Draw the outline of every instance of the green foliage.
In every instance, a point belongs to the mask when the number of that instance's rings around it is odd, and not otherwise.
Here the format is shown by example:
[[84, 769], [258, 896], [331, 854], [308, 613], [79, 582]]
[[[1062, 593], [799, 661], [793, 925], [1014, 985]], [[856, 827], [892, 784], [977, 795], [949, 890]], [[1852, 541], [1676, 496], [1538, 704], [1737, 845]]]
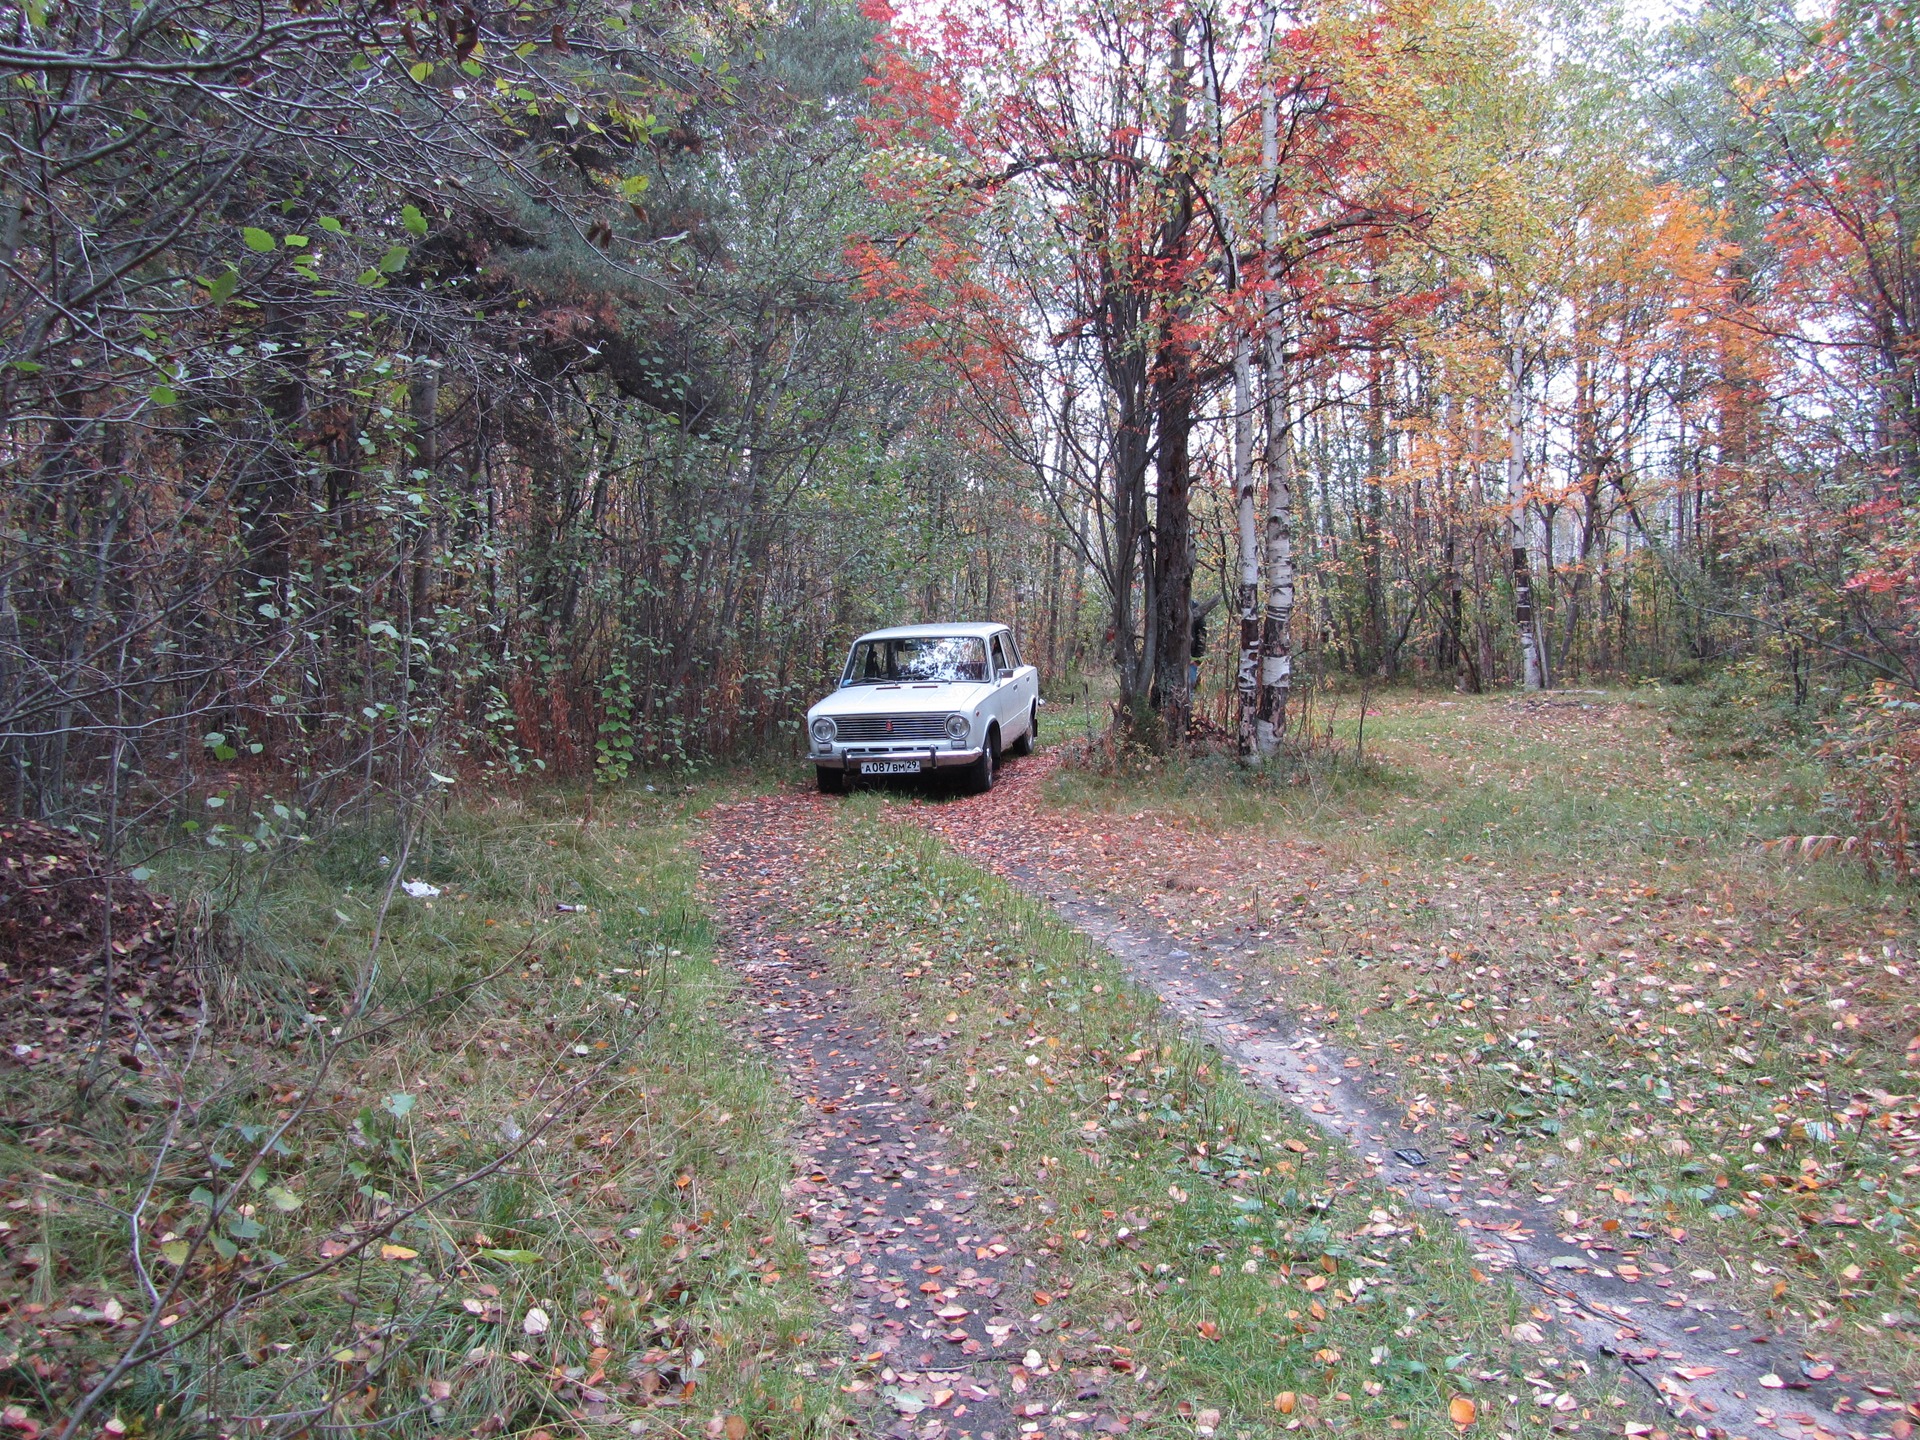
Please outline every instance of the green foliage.
[[[953, 381], [875, 325], [880, 313], [844, 272], [845, 247], [875, 219], [858, 116], [873, 27], [846, 4], [809, 4], [748, 31], [724, 8], [648, 18], [590, 1], [541, 22], [542, 39], [511, 51], [480, 46], [460, 16], [421, 16], [404, 71], [371, 55], [332, 12], [298, 12], [249, 76], [238, 112], [175, 106], [119, 141], [120, 104], [141, 104], [160, 80], [136, 68], [59, 117], [86, 163], [43, 215], [96, 204], [100, 242], [117, 256], [156, 240], [140, 276], [110, 277], [77, 330], [15, 288], [0, 305], [0, 338], [17, 383], [0, 400], [29, 409], [0, 500], [0, 558], [24, 579], [0, 600], [0, 715], [10, 716], [7, 774], [21, 806], [73, 822], [117, 849], [132, 815], [167, 814], [198, 842], [230, 834], [203, 813], [291, 806], [315, 833], [389, 795], [553, 770], [602, 776], [784, 746], [854, 629], [914, 615], [1002, 610], [1045, 543], [1017, 471], [985, 449], [953, 445]], [[218, 50], [249, 22], [223, 0], [195, 0], [196, 46]], [[100, 334], [142, 363], [116, 370], [89, 348]], [[115, 200], [148, 174], [169, 177], [136, 206]], [[220, 170], [250, 135], [271, 158]], [[208, 730], [248, 738], [247, 749], [193, 743]], [[25, 123], [15, 94], [0, 123]], [[161, 152], [203, 156], [185, 170]]]

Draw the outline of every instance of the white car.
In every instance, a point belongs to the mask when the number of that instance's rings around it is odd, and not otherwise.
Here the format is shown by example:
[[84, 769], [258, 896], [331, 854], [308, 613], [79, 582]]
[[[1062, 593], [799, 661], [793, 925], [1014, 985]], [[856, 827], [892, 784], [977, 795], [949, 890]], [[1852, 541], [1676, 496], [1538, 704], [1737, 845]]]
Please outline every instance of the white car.
[[851, 776], [882, 776], [955, 771], [967, 788], [979, 794], [993, 787], [1001, 754], [1029, 754], [1037, 737], [1040, 706], [1037, 669], [1022, 663], [1015, 638], [1006, 625], [975, 623], [895, 627], [864, 634], [853, 644], [836, 691], [808, 710], [810, 754], [822, 793], [842, 794]]

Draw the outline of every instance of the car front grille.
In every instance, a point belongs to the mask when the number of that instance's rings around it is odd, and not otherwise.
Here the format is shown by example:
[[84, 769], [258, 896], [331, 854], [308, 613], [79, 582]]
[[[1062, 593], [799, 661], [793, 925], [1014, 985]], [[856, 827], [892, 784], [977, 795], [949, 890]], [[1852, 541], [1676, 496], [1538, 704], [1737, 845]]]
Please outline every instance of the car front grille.
[[908, 715], [869, 715], [836, 717], [837, 739], [844, 743], [864, 743], [944, 740], [947, 715], [941, 714], [912, 714]]

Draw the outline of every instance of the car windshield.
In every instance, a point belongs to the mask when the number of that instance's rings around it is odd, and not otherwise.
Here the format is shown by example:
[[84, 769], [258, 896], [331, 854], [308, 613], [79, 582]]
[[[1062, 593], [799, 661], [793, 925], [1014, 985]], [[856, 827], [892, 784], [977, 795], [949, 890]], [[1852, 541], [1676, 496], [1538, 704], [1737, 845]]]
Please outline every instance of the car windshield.
[[982, 638], [967, 636], [936, 636], [861, 640], [855, 645], [842, 683], [848, 685], [913, 682], [984, 681], [987, 671], [986, 648]]

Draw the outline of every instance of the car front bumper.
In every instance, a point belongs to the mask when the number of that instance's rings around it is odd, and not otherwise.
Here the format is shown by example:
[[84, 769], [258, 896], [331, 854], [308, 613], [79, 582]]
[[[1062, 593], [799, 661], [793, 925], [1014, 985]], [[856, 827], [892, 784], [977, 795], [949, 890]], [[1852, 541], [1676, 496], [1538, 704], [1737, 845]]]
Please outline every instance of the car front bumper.
[[957, 750], [932, 747], [867, 748], [852, 746], [830, 752], [814, 752], [810, 758], [815, 767], [858, 774], [863, 763], [888, 763], [917, 762], [923, 770], [958, 768], [977, 763], [981, 753], [979, 748]]

